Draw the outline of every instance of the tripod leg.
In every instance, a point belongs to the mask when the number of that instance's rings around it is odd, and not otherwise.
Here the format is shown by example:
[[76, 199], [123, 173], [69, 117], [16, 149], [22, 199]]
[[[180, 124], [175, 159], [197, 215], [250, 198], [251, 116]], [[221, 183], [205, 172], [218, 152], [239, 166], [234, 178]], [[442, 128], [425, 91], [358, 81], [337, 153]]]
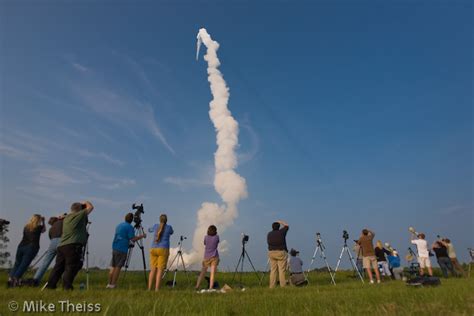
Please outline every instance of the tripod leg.
[[259, 275], [254, 266], [249, 255], [248, 255], [247, 251], [245, 251], [245, 255], [246, 255], [252, 268], [256, 275], [260, 285], [262, 284], [262, 280]]
[[171, 262], [170, 266], [169, 264], [166, 270], [165, 268], [165, 270], [162, 276], [162, 279], [164, 279], [166, 275], [171, 269], [171, 268], [178, 257], [178, 253], [177, 253]]
[[122, 274], [122, 283], [125, 280], [129, 265], [131, 257], [132, 257], [133, 247], [131, 247], [128, 249], [127, 258], [125, 264], [125, 268], [123, 273]]
[[314, 262], [318, 251], [319, 249], [318, 245], [315, 249], [314, 253], [312, 257], [312, 259], [309, 266], [307, 272], [308, 270], [308, 274], [309, 273]]
[[343, 247], [340, 254], [338, 261], [336, 266], [334, 276], [337, 271], [339, 267], [344, 251], [344, 247]]
[[321, 249], [321, 254], [325, 262], [329, 273], [333, 284], [336, 285], [334, 277], [330, 266], [327, 260], [326, 256], [324, 252], [325, 251]]
[[351, 264], [353, 268], [357, 273], [359, 277], [363, 284], [364, 282], [364, 280], [358, 268], [350, 251], [346, 246], [345, 248], [349, 256]]
[[239, 258], [238, 262], [236, 266], [232, 280], [232, 284], [233, 283], [238, 272], [239, 267], [240, 263], [243, 259], [244, 254], [242, 253]]
[[180, 257], [183, 269], [184, 272], [187, 278], [188, 284], [189, 286], [190, 281], [189, 277], [188, 272], [186, 269], [184, 258], [182, 254], [181, 252]]

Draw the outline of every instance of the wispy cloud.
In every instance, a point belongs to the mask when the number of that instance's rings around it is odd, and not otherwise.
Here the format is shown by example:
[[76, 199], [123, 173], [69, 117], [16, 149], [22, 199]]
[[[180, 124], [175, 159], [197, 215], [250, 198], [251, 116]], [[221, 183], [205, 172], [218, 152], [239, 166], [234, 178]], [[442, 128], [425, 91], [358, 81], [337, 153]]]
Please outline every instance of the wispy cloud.
[[142, 101], [130, 95], [124, 93], [120, 93], [100, 81], [95, 76], [89, 75], [86, 81], [77, 80], [72, 83], [72, 90], [75, 96], [79, 98], [82, 103], [91, 110], [106, 119], [113, 122], [125, 130], [130, 131], [132, 126], [136, 129], [142, 127], [162, 143], [169, 152], [175, 154], [175, 150], [171, 147], [156, 121], [153, 107], [147, 102]]
[[201, 187], [212, 186], [213, 184], [211, 180], [205, 179], [190, 178], [172, 177], [167, 177], [162, 180], [166, 183], [174, 185], [180, 188], [180, 189], [184, 189], [194, 187]]
[[90, 182], [95, 182], [98, 186], [109, 190], [113, 190], [122, 188], [128, 186], [132, 186], [136, 184], [136, 180], [127, 178], [107, 176], [100, 173], [96, 171], [88, 169], [76, 167], [70, 168], [82, 177], [86, 178]]
[[74, 68], [80, 72], [85, 73], [83, 72], [88, 72], [89, 70], [89, 68], [88, 68], [83, 65], [76, 62], [73, 62], [72, 65]]
[[258, 154], [260, 146], [260, 142], [259, 138], [257, 134], [250, 124], [246, 123], [241, 123], [240, 126], [246, 130], [250, 140], [251, 146], [250, 150], [246, 152], [238, 154], [238, 158], [239, 164], [243, 164], [250, 161], [254, 159], [257, 154]]

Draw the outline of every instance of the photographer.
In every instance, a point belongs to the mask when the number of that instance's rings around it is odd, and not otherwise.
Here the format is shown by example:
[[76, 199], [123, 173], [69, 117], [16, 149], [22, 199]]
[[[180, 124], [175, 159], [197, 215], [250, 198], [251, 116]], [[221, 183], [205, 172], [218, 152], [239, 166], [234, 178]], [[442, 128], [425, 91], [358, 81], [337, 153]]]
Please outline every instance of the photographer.
[[155, 283], [155, 291], [159, 290], [162, 277], [164, 270], [166, 269], [169, 256], [170, 241], [170, 237], [174, 232], [172, 226], [167, 224], [167, 215], [163, 213], [160, 217], [160, 224], [156, 224], [151, 228], [149, 230], [150, 233], [153, 233], [153, 237], [150, 252], [150, 272], [148, 282], [148, 290], [151, 290], [153, 283]]
[[446, 238], [442, 240], [448, 251], [448, 255], [454, 268], [460, 275], [465, 276], [465, 272], [463, 268], [459, 262], [457, 258], [457, 257], [453, 244], [452, 244], [450, 239]]
[[49, 267], [51, 263], [54, 259], [57, 253], [57, 248], [61, 240], [63, 221], [65, 215], [61, 215], [57, 217], [51, 217], [48, 222], [51, 226], [48, 233], [50, 240], [50, 244], [45, 254], [41, 265], [36, 272], [34, 276], [34, 282], [35, 286], [39, 285], [46, 271]]
[[423, 233], [419, 233], [416, 240], [412, 234], [411, 238], [411, 243], [416, 245], [417, 246], [418, 256], [418, 260], [420, 267], [420, 275], [423, 276], [424, 274], [424, 269], [427, 268], [430, 277], [431, 276], [433, 275], [432, 271], [431, 262], [429, 256], [428, 244], [426, 240], [425, 239], [425, 234]]
[[109, 280], [106, 288], [111, 289], [115, 288], [121, 269], [124, 265], [127, 259], [129, 247], [133, 247], [133, 243], [141, 239], [146, 237], [146, 234], [135, 236], [135, 232], [133, 227], [131, 224], [134, 218], [134, 213], [128, 213], [125, 217], [125, 221], [121, 223], [116, 227], [115, 234], [112, 245], [113, 250], [112, 257], [110, 265]]
[[363, 266], [366, 270], [370, 280], [370, 284], [374, 283], [371, 269], [372, 267], [374, 271], [376, 276], [377, 283], [380, 283], [380, 274], [378, 269], [377, 260], [375, 255], [375, 251], [373, 245], [373, 241], [375, 234], [371, 231], [367, 229], [363, 229], [360, 237], [357, 242], [361, 248], [363, 259]]
[[[285, 276], [287, 268], [287, 253], [288, 251], [286, 243], [286, 235], [289, 229], [289, 227], [287, 223], [283, 221], [277, 221], [272, 224], [272, 231], [268, 233], [267, 237], [268, 249], [268, 256], [270, 263], [271, 268], [270, 277], [270, 288], [276, 287], [277, 273], [279, 276], [280, 287], [286, 287], [286, 278]], [[280, 225], [284, 226], [280, 230]]]
[[443, 275], [446, 278], [448, 278], [448, 269], [452, 274], [453, 276], [457, 276], [453, 266], [448, 254], [448, 250], [444, 243], [442, 241], [438, 240], [433, 243], [432, 248], [436, 256], [438, 264], [439, 265]]
[[202, 263], [202, 268], [196, 284], [195, 289], [198, 290], [201, 282], [210, 266], [209, 290], [214, 290], [214, 285], [215, 275], [220, 259], [219, 260], [218, 245], [220, 240], [217, 234], [217, 229], [215, 225], [208, 226], [207, 234], [204, 238], [205, 251], [204, 255], [204, 259]]
[[399, 257], [398, 253], [394, 248], [393, 250], [387, 257], [392, 274], [395, 279], [395, 280], [399, 280], [403, 279], [403, 267], [401, 267], [400, 257]]
[[79, 203], [73, 203], [69, 214], [63, 219], [63, 228], [61, 241], [57, 249], [57, 256], [55, 265], [50, 275], [46, 288], [51, 289], [55, 289], [62, 276], [63, 283], [63, 289], [72, 291], [74, 279], [82, 267], [83, 263], [83, 251], [88, 239], [87, 225], [88, 223], [88, 215], [93, 211], [94, 207], [89, 201]]
[[303, 261], [298, 257], [299, 251], [295, 250], [296, 249], [291, 249], [290, 252], [289, 266], [290, 272], [290, 283], [293, 285], [298, 287], [307, 285], [309, 283], [308, 282], [304, 274], [302, 267], [303, 265]]
[[383, 277], [384, 276], [391, 277], [391, 272], [390, 272], [388, 263], [386, 257], [386, 255], [390, 255], [390, 251], [386, 250], [383, 246], [382, 242], [379, 239], [376, 243], [376, 246], [374, 250], [375, 251], [375, 255], [377, 259], [377, 263], [381, 268]]
[[23, 232], [23, 237], [17, 249], [14, 267], [9, 274], [8, 287], [14, 287], [20, 284], [20, 280], [37, 254], [40, 247], [40, 235], [46, 231], [44, 219], [40, 214], [36, 214], [31, 217], [29, 221], [25, 226]]

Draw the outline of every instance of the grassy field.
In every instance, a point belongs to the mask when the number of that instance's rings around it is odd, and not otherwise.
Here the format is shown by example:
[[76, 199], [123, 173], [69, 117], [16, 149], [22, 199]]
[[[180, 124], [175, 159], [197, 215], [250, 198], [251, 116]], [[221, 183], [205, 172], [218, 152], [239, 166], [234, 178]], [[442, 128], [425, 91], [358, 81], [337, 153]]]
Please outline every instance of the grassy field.
[[[60, 301], [68, 300], [72, 303], [78, 304], [85, 303], [100, 304], [101, 311], [93, 314], [102, 315], [220, 315], [351, 315], [357, 314], [372, 315], [388, 314], [409, 315], [474, 315], [474, 277], [470, 279], [464, 278], [442, 280], [442, 285], [434, 288], [420, 288], [410, 287], [399, 281], [387, 281], [378, 285], [363, 284], [350, 273], [346, 272], [338, 274], [336, 278], [337, 286], [331, 285], [327, 273], [312, 272], [309, 277], [310, 285], [304, 288], [288, 288], [271, 290], [266, 287], [269, 275], [265, 276], [264, 285], [260, 286], [255, 274], [244, 274], [242, 281], [245, 285], [245, 292], [235, 285], [231, 293], [196, 293], [193, 289], [196, 278], [195, 273], [191, 273], [189, 287], [184, 274], [178, 274], [177, 288], [173, 289], [165, 286], [159, 293], [144, 291], [145, 285], [143, 272], [128, 272], [119, 289], [105, 290], [107, 271], [90, 271], [90, 290], [79, 290], [78, 285], [85, 280], [85, 273], [81, 272], [76, 281], [76, 291], [66, 292], [59, 290], [41, 292], [38, 288], [23, 288], [7, 289], [4, 285], [0, 291], [0, 315], [21, 315], [24, 301], [41, 300], [46, 303], [54, 303], [56, 311], [54, 314], [81, 314], [79, 313], [61, 313]], [[225, 282], [232, 286], [233, 273], [218, 273], [218, 281], [222, 286]], [[8, 304], [13, 300], [19, 303], [19, 311], [14, 313], [9, 311]], [[6, 272], [2, 271], [0, 282], [6, 284]], [[172, 273], [167, 279], [172, 279]]]

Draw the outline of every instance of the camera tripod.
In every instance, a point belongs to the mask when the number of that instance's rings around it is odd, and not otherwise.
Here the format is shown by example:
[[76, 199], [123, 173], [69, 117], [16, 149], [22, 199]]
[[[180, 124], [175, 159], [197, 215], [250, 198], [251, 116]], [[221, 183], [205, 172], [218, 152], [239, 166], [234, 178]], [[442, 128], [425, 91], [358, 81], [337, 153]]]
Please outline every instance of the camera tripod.
[[316, 233], [316, 245], [314, 253], [310, 264], [307, 271], [309, 273], [314, 262], [316, 258], [318, 251], [320, 251], [320, 256], [325, 262], [328, 271], [331, 278], [332, 284], [336, 285], [334, 277], [330, 266], [328, 262], [324, 251], [325, 247], [322, 241], [320, 233]]
[[[242, 251], [235, 269], [232, 281], [233, 284], [237, 274], [238, 273], [240, 274], [239, 278], [240, 286], [242, 286], [242, 279], [244, 264], [244, 263], [246, 256], [256, 276], [259, 281], [260, 286], [262, 281], [260, 277], [253, 264], [250, 257], [247, 252], [245, 246], [247, 242], [243, 238], [242, 243]], [[239, 272], [239, 268], [240, 266], [240, 270]]]
[[474, 249], [472, 248], [468, 248], [469, 253], [470, 257], [469, 267], [468, 272], [468, 278], [470, 278], [471, 272], [471, 267], [474, 263]]
[[[142, 255], [143, 269], [145, 281], [145, 286], [147, 286], [148, 281], [147, 277], [146, 266], [146, 262], [143, 241], [143, 239], [139, 239], [134, 243], [130, 243], [125, 264], [125, 267], [123, 275], [122, 281], [125, 280], [127, 270], [128, 271], [129, 266], [135, 244], [140, 248]], [[144, 235], [145, 235], [143, 227], [141, 224], [141, 219], [137, 220], [139, 221], [135, 221], [134, 232], [135, 232], [135, 236]]]
[[354, 270], [357, 274], [362, 282], [364, 284], [364, 280], [355, 262], [350, 250], [349, 249], [347, 243], [347, 239], [349, 239], [349, 236], [345, 230], [343, 236], [344, 240], [344, 244], [341, 251], [335, 270], [334, 275], [334, 279], [335, 277], [341, 262], [344, 252], [348, 254], [350, 262]]
[[163, 279], [164, 279], [166, 275], [170, 270], [170, 269], [176, 261], [176, 262], [173, 279], [172, 286], [174, 288], [176, 284], [176, 280], [178, 269], [179, 263], [181, 262], [183, 269], [184, 272], [187, 278], [188, 284], [190, 283], [188, 272], [186, 269], [185, 263], [182, 252], [182, 247], [183, 241], [188, 238], [181, 235], [178, 244], [178, 251], [171, 262], [169, 266], [164, 272], [162, 278]]
[[86, 243], [84, 247], [82, 260], [84, 261], [85, 258], [86, 268], [86, 289], [89, 290], [89, 231], [90, 225], [93, 223], [88, 221], [87, 224], [86, 228], [87, 234], [87, 238]]

